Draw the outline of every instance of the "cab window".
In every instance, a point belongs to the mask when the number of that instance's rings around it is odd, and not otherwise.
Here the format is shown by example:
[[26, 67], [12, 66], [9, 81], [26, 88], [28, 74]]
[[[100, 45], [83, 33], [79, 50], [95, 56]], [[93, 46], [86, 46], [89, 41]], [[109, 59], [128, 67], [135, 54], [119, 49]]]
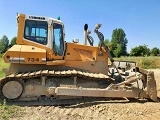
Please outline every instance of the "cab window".
[[24, 38], [31, 41], [46, 45], [47, 44], [48, 30], [48, 25], [46, 21], [38, 21], [30, 20], [26, 20], [25, 23], [25, 25]]
[[53, 49], [56, 53], [57, 54], [60, 56], [62, 56], [64, 52], [64, 48], [63, 33], [63, 28], [61, 24], [54, 23], [53, 26]]

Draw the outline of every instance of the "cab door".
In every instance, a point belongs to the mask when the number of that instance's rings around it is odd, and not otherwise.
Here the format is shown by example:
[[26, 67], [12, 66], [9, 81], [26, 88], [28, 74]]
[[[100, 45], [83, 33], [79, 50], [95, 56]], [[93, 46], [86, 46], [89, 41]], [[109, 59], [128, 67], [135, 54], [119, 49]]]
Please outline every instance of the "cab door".
[[58, 23], [53, 23], [53, 35], [52, 33], [53, 37], [53, 42], [52, 49], [55, 53], [55, 56], [56, 54], [59, 59], [58, 55], [59, 56], [62, 56], [59, 58], [63, 59], [65, 48], [64, 40], [63, 25], [62, 25]]

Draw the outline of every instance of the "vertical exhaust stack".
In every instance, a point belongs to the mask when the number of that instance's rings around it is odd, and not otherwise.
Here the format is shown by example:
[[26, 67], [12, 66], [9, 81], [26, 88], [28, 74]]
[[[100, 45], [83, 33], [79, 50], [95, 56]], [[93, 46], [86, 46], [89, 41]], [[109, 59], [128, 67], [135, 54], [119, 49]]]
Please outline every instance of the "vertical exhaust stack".
[[84, 45], [87, 45], [87, 36], [88, 24], [85, 24], [84, 27]]

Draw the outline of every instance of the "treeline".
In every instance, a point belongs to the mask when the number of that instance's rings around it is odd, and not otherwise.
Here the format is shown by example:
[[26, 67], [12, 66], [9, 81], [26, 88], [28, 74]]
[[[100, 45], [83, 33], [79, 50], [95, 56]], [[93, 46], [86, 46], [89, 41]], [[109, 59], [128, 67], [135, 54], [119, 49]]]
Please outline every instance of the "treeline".
[[148, 48], [147, 45], [140, 45], [131, 49], [130, 56], [160, 56], [160, 49], [156, 47], [154, 47], [151, 49]]
[[[126, 37], [126, 35], [123, 29], [119, 28], [115, 28], [117, 29], [113, 30], [112, 36], [111, 40], [107, 39], [104, 40], [106, 41], [104, 41], [107, 46], [108, 46], [112, 56], [114, 57], [127, 56], [160, 56], [160, 49], [156, 47], [152, 48], [153, 49], [148, 48], [148, 46], [144, 44], [145, 45], [140, 45], [135, 47], [131, 49], [130, 53], [127, 53], [127, 47], [128, 41]], [[100, 46], [100, 41], [99, 44]]]
[[10, 40], [10, 43], [8, 37], [5, 35], [4, 34], [0, 40], [0, 54], [1, 54], [5, 52], [7, 51], [5, 50], [7, 50], [15, 44], [16, 44], [16, 39], [18, 38], [14, 37]]

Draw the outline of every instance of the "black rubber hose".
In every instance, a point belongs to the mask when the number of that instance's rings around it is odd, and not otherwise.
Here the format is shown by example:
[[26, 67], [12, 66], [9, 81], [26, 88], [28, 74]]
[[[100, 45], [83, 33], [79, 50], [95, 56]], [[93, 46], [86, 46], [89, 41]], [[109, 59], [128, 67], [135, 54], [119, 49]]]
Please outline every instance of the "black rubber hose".
[[93, 46], [94, 40], [91, 36], [87, 35], [88, 42], [89, 42], [91, 46]]

